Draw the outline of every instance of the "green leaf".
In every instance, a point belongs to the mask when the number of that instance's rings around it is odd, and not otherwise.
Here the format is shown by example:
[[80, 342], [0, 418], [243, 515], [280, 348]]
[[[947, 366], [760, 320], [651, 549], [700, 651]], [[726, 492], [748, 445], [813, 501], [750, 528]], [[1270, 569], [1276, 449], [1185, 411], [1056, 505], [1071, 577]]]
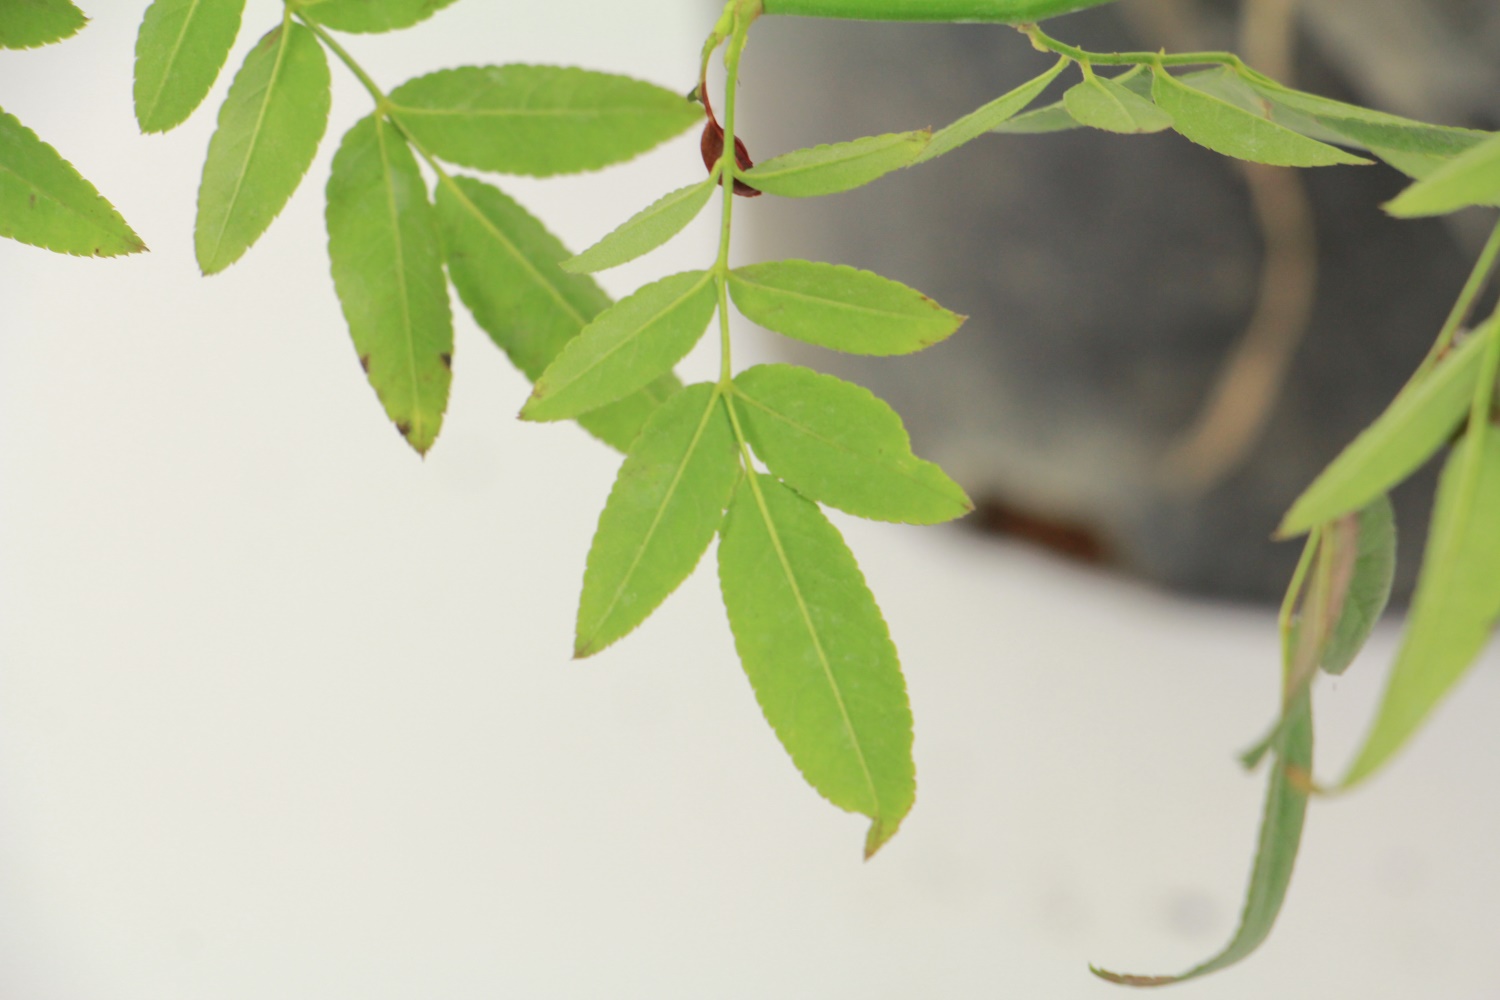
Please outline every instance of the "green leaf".
[[582, 658], [600, 651], [639, 626], [691, 573], [718, 529], [741, 468], [733, 429], [717, 386], [705, 383], [684, 389], [658, 409], [628, 453], [601, 516], [588, 558], [577, 622], [575, 655]]
[[716, 290], [709, 271], [691, 271], [670, 276], [647, 285], [603, 312], [564, 348], [539, 379], [521, 414], [523, 419], [545, 421], [569, 418], [628, 396], [669, 371], [701, 337], [717, 305]]
[[88, 20], [87, 16], [69, 0], [6, 0], [0, 3], [0, 49], [26, 49], [53, 43], [69, 37], [82, 29]]
[[1384, 207], [1388, 212], [1399, 217], [1416, 217], [1444, 214], [1475, 205], [1500, 205], [1500, 135], [1496, 135], [1446, 163], [1408, 188]]
[[1248, 85], [1270, 102], [1277, 111], [1284, 109], [1308, 116], [1346, 139], [1372, 149], [1378, 148], [1406, 153], [1446, 157], [1462, 153], [1485, 139], [1489, 133], [1474, 130], [1433, 125], [1296, 90], [1256, 78], [1249, 78]]
[[250, 52], [234, 80], [219, 113], [217, 127], [209, 145], [198, 200], [195, 240], [196, 258], [204, 274], [218, 273], [237, 260], [264, 232], [295, 191], [311, 163], [326, 127], [330, 101], [330, 73], [320, 45], [308, 29], [288, 22], [267, 33]]
[[931, 133], [926, 130], [866, 137], [846, 142], [793, 151], [760, 163], [739, 175], [744, 182], [763, 192], [788, 197], [812, 197], [842, 192], [863, 186], [886, 174], [916, 162], [931, 139]]
[[[1239, 74], [1227, 66], [1218, 67], [1186, 73], [1175, 77], [1178, 82], [1215, 97], [1260, 118], [1269, 117], [1270, 107], [1267, 101], [1253, 90]], [[1140, 83], [1145, 91], [1143, 96], [1149, 96], [1152, 78], [1148, 75], [1141, 78]], [[1314, 137], [1327, 142], [1322, 135]]]
[[1307, 167], [1340, 164], [1366, 164], [1370, 161], [1302, 135], [1175, 79], [1158, 67], [1154, 72], [1152, 94], [1157, 105], [1172, 116], [1174, 129], [1192, 141], [1224, 155], [1273, 165]]
[[453, 346], [453, 330], [436, 220], [417, 163], [398, 131], [385, 120], [367, 115], [345, 134], [334, 159], [328, 184], [326, 218], [334, 283], [360, 362], [388, 415], [414, 449], [423, 455], [437, 438], [448, 400]]
[[795, 260], [746, 265], [729, 272], [729, 290], [738, 309], [749, 319], [767, 329], [812, 344], [846, 352], [869, 355], [892, 355], [916, 352], [946, 339], [967, 318], [949, 311], [912, 288], [875, 274], [846, 266]]
[[227, 58], [239, 30], [245, 0], [155, 0], [147, 10], [138, 34], [135, 51], [134, 106], [139, 126], [144, 133], [164, 132], [183, 122], [207, 95]]
[[763, 0], [763, 11], [767, 14], [891, 21], [934, 22], [975, 22], [1017, 24], [1032, 22], [1112, 2], [1114, 0]]
[[1383, 494], [1356, 515], [1347, 515], [1334, 524], [1331, 537], [1334, 543], [1333, 594], [1333, 626], [1317, 657], [1317, 665], [1323, 672], [1333, 675], [1343, 674], [1365, 644], [1388, 603], [1394, 578], [1397, 539], [1394, 512], [1387, 497]]
[[[1077, 129], [1083, 127], [1068, 111], [1063, 101], [1060, 100], [996, 125], [991, 131], [1004, 134], [1043, 134]], [[1143, 66], [1134, 66], [1124, 73], [1110, 78], [1111, 82], [1124, 87], [1140, 97], [1149, 98], [1151, 93], [1151, 78]]]
[[1290, 537], [1363, 506], [1411, 474], [1451, 436], [1467, 412], [1479, 375], [1485, 345], [1496, 333], [1496, 325], [1490, 322], [1475, 332], [1439, 362], [1428, 374], [1402, 391], [1382, 415], [1366, 428], [1314, 481], [1294, 503], [1277, 530], [1277, 537]]
[[1172, 117], [1147, 99], [1139, 96], [1124, 86], [1109, 79], [1095, 76], [1090, 72], [1083, 81], [1068, 90], [1063, 97], [1064, 106], [1073, 119], [1087, 126], [1116, 133], [1147, 133], [1160, 131], [1172, 127]]
[[456, 0], [321, 0], [321, 2], [304, 3], [303, 11], [319, 24], [332, 29], [354, 33], [374, 33], [406, 28], [426, 19]]
[[146, 246], [115, 209], [69, 162], [16, 118], [0, 110], [0, 235], [53, 251], [75, 255], [107, 257], [144, 251]]
[[1289, 723], [1277, 744], [1277, 759], [1273, 765], [1253, 868], [1239, 927], [1227, 947], [1209, 960], [1181, 974], [1172, 976], [1140, 976], [1109, 972], [1090, 966], [1096, 976], [1117, 984], [1141, 987], [1159, 987], [1194, 979], [1231, 966], [1254, 952], [1271, 932], [1289, 888], [1306, 816], [1307, 794], [1295, 776], [1304, 778], [1311, 773], [1313, 737], [1310, 697], [1304, 692], [1287, 710]]
[[1395, 169], [1414, 179], [1421, 179], [1430, 175], [1451, 161], [1452, 157], [1407, 152], [1378, 146], [1371, 146], [1369, 151]]
[[707, 203], [716, 187], [715, 179], [710, 177], [699, 183], [681, 188], [664, 196], [633, 216], [591, 247], [576, 256], [562, 262], [562, 269], [574, 273], [589, 273], [608, 269], [631, 261], [666, 243], [693, 220]]
[[636, 156], [703, 120], [703, 107], [671, 91], [628, 77], [585, 70], [550, 66], [508, 65], [441, 70], [410, 80], [391, 93], [392, 115], [429, 153], [451, 162], [493, 172], [543, 176], [597, 169]]
[[1071, 60], [1063, 57], [1047, 71], [993, 100], [935, 133], [925, 148], [914, 162], [922, 163], [948, 153], [987, 132], [994, 131], [1028, 105], [1070, 64]]
[[721, 533], [718, 557], [721, 588], [736, 647], [763, 713], [808, 783], [835, 805], [871, 818], [864, 854], [868, 857], [893, 835], [915, 799], [911, 714], [899, 662], [885, 623], [850, 551], [817, 506], [766, 475], [744, 480], [732, 499]]
[[900, 417], [889, 406], [862, 387], [800, 367], [785, 365], [759, 365], [742, 372], [734, 381], [737, 406], [747, 438], [771, 472], [807, 498], [865, 518], [921, 524], [938, 523], [960, 517], [974, 509], [962, 489], [936, 465], [915, 457]]
[[1340, 787], [1347, 788], [1365, 779], [1393, 756], [1416, 731], [1442, 698], [1457, 684], [1488, 641], [1500, 617], [1500, 455], [1500, 429], [1489, 424], [1479, 436], [1470, 431], [1449, 458], [1439, 483], [1425, 557], [1405, 634], [1373, 727]]
[[[477, 322], [529, 380], [535, 382], [571, 339], [612, 303], [608, 296], [589, 277], [562, 273], [555, 265], [569, 256], [567, 249], [532, 215], [495, 187], [470, 178], [454, 177], [441, 180], [437, 189], [437, 211], [450, 277], [462, 300]], [[578, 423], [600, 440], [621, 451], [626, 451], [656, 407], [682, 387], [675, 377], [667, 373], [627, 398], [577, 417]]]

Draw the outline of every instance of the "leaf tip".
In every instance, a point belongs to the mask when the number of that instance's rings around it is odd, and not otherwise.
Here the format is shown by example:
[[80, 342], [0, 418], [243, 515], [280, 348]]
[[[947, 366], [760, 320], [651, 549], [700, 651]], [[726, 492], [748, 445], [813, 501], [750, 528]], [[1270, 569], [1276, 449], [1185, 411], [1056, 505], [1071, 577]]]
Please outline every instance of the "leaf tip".
[[863, 853], [863, 859], [868, 862], [896, 833], [900, 825], [900, 819], [892, 824], [880, 816], [874, 816], [872, 820], [866, 838]]
[[1180, 977], [1172, 976], [1145, 976], [1115, 973], [1090, 964], [1089, 969], [1092, 974], [1105, 981], [1118, 985], [1137, 987], [1155, 987], [1171, 985], [1179, 981]]

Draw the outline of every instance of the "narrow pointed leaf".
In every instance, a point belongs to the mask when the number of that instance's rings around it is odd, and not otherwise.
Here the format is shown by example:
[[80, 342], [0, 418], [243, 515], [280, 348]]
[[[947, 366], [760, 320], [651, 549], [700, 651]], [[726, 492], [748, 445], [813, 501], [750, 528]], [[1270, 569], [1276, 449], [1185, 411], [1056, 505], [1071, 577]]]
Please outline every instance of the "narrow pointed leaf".
[[144, 251], [145, 244], [107, 200], [67, 160], [13, 116], [0, 110], [0, 235], [42, 248], [74, 255], [107, 257]]
[[135, 113], [142, 133], [165, 132], [184, 121], [203, 101], [224, 65], [240, 27], [244, 0], [155, 0], [147, 10], [137, 36], [133, 94]]
[[928, 144], [914, 162], [925, 162], [952, 151], [984, 133], [993, 131], [1026, 107], [1070, 64], [1071, 60], [1062, 57], [1052, 68], [950, 124], [934, 134]]
[[1152, 94], [1156, 104], [1172, 116], [1174, 129], [1192, 141], [1224, 155], [1272, 165], [1307, 167], [1341, 164], [1365, 164], [1371, 162], [1335, 147], [1306, 137], [1217, 97], [1178, 81], [1163, 70], [1154, 72]]
[[1119, 133], [1150, 133], [1172, 127], [1172, 117], [1149, 100], [1138, 95], [1124, 86], [1109, 79], [1091, 75], [1064, 93], [1063, 103], [1071, 117], [1082, 124], [1098, 129]]
[[690, 574], [720, 526], [740, 469], [739, 454], [724, 402], [715, 386], [705, 383], [686, 388], [658, 409], [628, 453], [601, 516], [587, 562], [577, 624], [574, 655], [584, 657], [604, 649], [643, 622]]
[[897, 655], [884, 621], [847, 545], [817, 507], [767, 475], [743, 481], [731, 502], [721, 534], [719, 553], [720, 583], [737, 651], [765, 716], [808, 783], [837, 806], [871, 818], [865, 851], [867, 858], [894, 834], [915, 799], [911, 714]]
[[26, 49], [48, 44], [67, 38], [83, 28], [89, 18], [70, 0], [9, 0], [0, 4], [0, 49]]
[[1434, 125], [1319, 96], [1252, 78], [1247, 84], [1271, 103], [1276, 110], [1287, 109], [1310, 117], [1331, 130], [1363, 146], [1415, 154], [1449, 157], [1464, 152], [1488, 137], [1488, 133], [1476, 130]]
[[[436, 203], [449, 274], [460, 297], [477, 322], [529, 380], [535, 382], [566, 345], [612, 302], [590, 277], [563, 273], [556, 264], [570, 256], [562, 244], [542, 223], [498, 189], [472, 178], [457, 177], [438, 183]], [[625, 399], [579, 416], [576, 421], [599, 440], [625, 452], [658, 405], [682, 387], [675, 377], [667, 373]]]
[[330, 76], [323, 50], [309, 29], [290, 22], [268, 32], [248, 54], [225, 99], [207, 154], [198, 200], [195, 240], [196, 259], [204, 274], [213, 274], [231, 265], [260, 237], [291, 197], [311, 163], [326, 127], [330, 101]]
[[634, 157], [703, 120], [703, 107], [678, 94], [649, 83], [607, 73], [551, 66], [507, 65], [445, 69], [410, 80], [391, 93], [393, 115], [425, 149], [441, 159], [478, 169], [503, 173], [544, 176], [596, 169]]
[[910, 132], [866, 137], [846, 142], [793, 151], [765, 161], [740, 174], [744, 182], [763, 192], [788, 197], [812, 197], [842, 192], [863, 186], [886, 174], [916, 162], [931, 139], [929, 131]]
[[1336, 559], [1337, 597], [1333, 627], [1317, 658], [1317, 665], [1323, 672], [1333, 675], [1343, 674], [1364, 646], [1388, 603], [1394, 578], [1397, 539], [1394, 512], [1388, 498], [1383, 494], [1357, 514], [1345, 516], [1353, 529], [1334, 536], [1341, 547]]
[[453, 330], [436, 220], [417, 163], [396, 128], [372, 115], [361, 120], [345, 135], [335, 156], [328, 184], [326, 218], [334, 284], [361, 363], [389, 418], [414, 449], [424, 454], [436, 439], [446, 407], [451, 379]]
[[306, 14], [325, 27], [353, 33], [376, 33], [406, 28], [426, 19], [456, 0], [325, 0], [305, 7]]
[[967, 318], [945, 309], [912, 288], [875, 274], [846, 266], [795, 260], [747, 265], [730, 271], [729, 289], [737, 308], [749, 319], [767, 329], [812, 344], [855, 354], [890, 355], [916, 352], [946, 339]]
[[1476, 438], [1471, 431], [1450, 456], [1439, 483], [1425, 557], [1405, 635], [1373, 726], [1341, 786], [1347, 788], [1363, 780], [1385, 763], [1407, 742], [1447, 693], [1458, 683], [1490, 638], [1500, 617], [1500, 458], [1500, 427], [1490, 425]]
[[1408, 188], [1385, 206], [1387, 212], [1400, 217], [1415, 217], [1446, 214], [1472, 205], [1500, 205], [1500, 134], [1460, 154]]
[[532, 396], [522, 411], [523, 419], [545, 421], [569, 418], [626, 397], [670, 371], [700, 339], [717, 305], [716, 291], [708, 271], [692, 271], [670, 276], [646, 286], [601, 313], [573, 340], [569, 342], [537, 381]]
[[[1083, 127], [1068, 111], [1063, 101], [1059, 100], [996, 125], [991, 131], [1006, 134], [1041, 134], [1072, 130]], [[1125, 72], [1110, 78], [1111, 82], [1124, 87], [1138, 96], [1149, 99], [1151, 95], [1151, 75], [1141, 66], [1134, 66]]]
[[1318, 477], [1294, 503], [1276, 532], [1279, 537], [1290, 537], [1360, 508], [1407, 477], [1443, 445], [1467, 413], [1478, 378], [1486, 342], [1497, 333], [1493, 322], [1476, 331], [1415, 384], [1404, 389], [1382, 415], [1366, 428]]
[[608, 269], [631, 261], [663, 245], [680, 232], [699, 214], [717, 186], [711, 176], [700, 183], [681, 188], [664, 196], [633, 216], [591, 247], [576, 256], [562, 262], [562, 269], [574, 273], [589, 273]]
[[758, 365], [738, 375], [734, 382], [738, 409], [747, 438], [771, 472], [807, 498], [866, 518], [920, 524], [938, 523], [963, 516], [973, 508], [963, 490], [936, 465], [915, 457], [900, 417], [889, 406], [862, 387], [808, 369], [787, 365]]

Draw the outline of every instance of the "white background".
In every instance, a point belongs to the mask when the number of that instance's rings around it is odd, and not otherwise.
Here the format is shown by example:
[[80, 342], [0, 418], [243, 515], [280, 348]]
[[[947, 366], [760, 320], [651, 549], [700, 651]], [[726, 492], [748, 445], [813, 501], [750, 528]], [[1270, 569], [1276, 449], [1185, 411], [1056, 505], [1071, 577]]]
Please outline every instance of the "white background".
[[[525, 426], [513, 418], [528, 388], [459, 308], [453, 399], [439, 444], [421, 462], [390, 427], [360, 372], [327, 275], [321, 191], [338, 137], [370, 104], [339, 65], [329, 134], [305, 184], [266, 236], [228, 273], [202, 279], [191, 256], [197, 174], [229, 72], [194, 118], [165, 137], [136, 134], [129, 100], [134, 34], [145, 3], [92, 1], [93, 24], [65, 45], [0, 56], [0, 102], [60, 149], [118, 206], [153, 249], [129, 260], [78, 260], [0, 241], [0, 996], [7, 1000], [553, 998], [1111, 997], [1124, 994], [1089, 977], [1086, 962], [1156, 974], [1178, 971], [1213, 952], [1234, 930], [1263, 791], [1233, 760], [1272, 717], [1278, 684], [1273, 620], [1264, 612], [1187, 603], [964, 532], [843, 522], [902, 649], [917, 723], [919, 802], [899, 836], [870, 864], [859, 860], [864, 821], [832, 809], [803, 784], [761, 718], [736, 661], [708, 564], [639, 632], [593, 661], [569, 660], [573, 607], [586, 548], [618, 458], [569, 425]], [[1269, 946], [1237, 970], [1176, 990], [1185, 997], [1500, 998], [1500, 811], [1494, 789], [1500, 683], [1493, 652], [1405, 757], [1357, 796], [1314, 805], [1291, 899]], [[381, 84], [458, 63], [557, 62], [630, 73], [685, 92], [713, 14], [692, 0], [528, 4], [465, 0], [412, 31], [346, 41]], [[502, 183], [576, 248], [702, 170], [691, 134], [603, 176]], [[1369, 718], [1393, 644], [1383, 631], [1368, 656], [1320, 697], [1323, 772], [1336, 774]], [[603, 279], [613, 293], [711, 258], [710, 212], [678, 244]], [[252, 0], [230, 68], [278, 16], [278, 4]], [[684, 373], [707, 376], [715, 359], [695, 354]], [[745, 361], [767, 350], [745, 330]]]

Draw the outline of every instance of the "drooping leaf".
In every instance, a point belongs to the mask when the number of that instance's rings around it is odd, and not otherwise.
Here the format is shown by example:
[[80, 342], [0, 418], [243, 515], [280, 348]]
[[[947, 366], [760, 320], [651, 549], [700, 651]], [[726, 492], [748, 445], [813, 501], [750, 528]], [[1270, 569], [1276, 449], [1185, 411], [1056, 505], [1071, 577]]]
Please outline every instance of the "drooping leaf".
[[291, 197], [311, 163], [326, 127], [330, 101], [330, 74], [321, 46], [307, 28], [288, 22], [267, 33], [248, 54], [225, 99], [207, 153], [198, 200], [195, 240], [196, 259], [204, 274], [218, 273], [237, 260], [261, 236]]
[[746, 317], [765, 328], [805, 342], [850, 353], [870, 355], [891, 355], [915, 352], [938, 343], [953, 333], [967, 318], [947, 310], [912, 288], [875, 274], [846, 266], [795, 260], [788, 260], [743, 266], [730, 271], [728, 286], [736, 306]]
[[1335, 147], [1306, 137], [1224, 100], [1175, 79], [1163, 69], [1157, 68], [1153, 74], [1152, 95], [1157, 105], [1172, 116], [1174, 129], [1192, 141], [1224, 155], [1272, 165], [1306, 167], [1342, 164], [1365, 164], [1371, 162]]
[[1341, 786], [1346, 789], [1370, 776], [1406, 743], [1446, 694], [1456, 685], [1491, 637], [1500, 618], [1500, 456], [1500, 429], [1490, 424], [1479, 437], [1470, 432], [1450, 456], [1439, 483], [1424, 560], [1405, 634], [1375, 721]]
[[505, 173], [544, 176], [596, 169], [634, 157], [703, 120], [703, 107], [670, 90], [623, 76], [571, 68], [531, 65], [450, 68], [414, 78], [391, 92], [392, 114], [426, 150], [443, 160], [483, 170]]
[[721, 587], [736, 648], [764, 714], [807, 782], [837, 806], [871, 818], [865, 849], [867, 858], [893, 835], [914, 801], [915, 787], [910, 709], [897, 655], [883, 619], [853, 557], [837, 531], [814, 505], [767, 475], [743, 480], [730, 505], [721, 534], [718, 557]]
[[676, 235], [696, 217], [707, 203], [716, 187], [714, 178], [710, 177], [701, 182], [684, 187], [667, 194], [633, 216], [591, 247], [576, 256], [562, 262], [562, 269], [574, 273], [591, 273], [615, 267], [635, 259], [659, 247]]
[[[562, 350], [587, 324], [611, 305], [609, 297], [587, 276], [562, 273], [555, 265], [569, 256], [561, 242], [521, 206], [493, 186], [470, 178], [456, 177], [438, 184], [436, 202], [450, 278], [477, 323], [533, 383]], [[578, 416], [577, 422], [601, 441], [625, 452], [658, 405], [682, 387], [674, 375], [667, 373], [625, 399]]]
[[[1067, 110], [1063, 101], [1059, 100], [1053, 103], [1015, 117], [992, 128], [993, 132], [1007, 134], [1043, 134], [1077, 129], [1083, 127]], [[1110, 78], [1111, 82], [1124, 87], [1140, 97], [1149, 98], [1151, 94], [1151, 77], [1144, 67], [1138, 65], [1121, 74]]]
[[1396, 529], [1394, 513], [1388, 498], [1383, 494], [1356, 515], [1348, 515], [1340, 521], [1349, 522], [1349, 529], [1333, 532], [1336, 548], [1334, 574], [1336, 586], [1334, 624], [1317, 660], [1317, 665], [1323, 672], [1333, 675], [1343, 674], [1364, 646], [1389, 601], [1396, 563]]
[[1277, 111], [1284, 109], [1308, 116], [1332, 131], [1367, 148], [1443, 157], [1454, 156], [1476, 145], [1487, 137], [1487, 133], [1475, 130], [1433, 125], [1296, 90], [1251, 77], [1247, 84], [1271, 103]]
[[798, 150], [764, 161], [740, 175], [746, 183], [763, 192], [788, 197], [811, 197], [832, 194], [861, 187], [892, 171], [908, 166], [917, 161], [930, 141], [931, 133], [927, 131], [910, 132], [866, 137], [850, 141]]
[[60, 154], [12, 115], [0, 110], [0, 235], [28, 244], [66, 254], [107, 257], [144, 251], [147, 246], [106, 199]]
[[337, 30], [354, 33], [376, 33], [406, 28], [426, 19], [456, 0], [321, 0], [304, 6], [305, 13], [321, 25]]
[[27, 49], [52, 43], [69, 37], [83, 28], [89, 18], [70, 0], [10, 0], [0, 4], [0, 49]]
[[1115, 0], [882, 0], [878, 4], [867, 0], [764, 0], [763, 9], [765, 14], [889, 21], [933, 22], [973, 22], [1015, 24], [1034, 22], [1111, 2]]
[[717, 305], [716, 291], [708, 271], [691, 271], [670, 276], [645, 286], [601, 313], [570, 341], [542, 374], [521, 414], [523, 419], [545, 421], [569, 418], [628, 396], [670, 371], [701, 337]]
[[980, 107], [933, 134], [930, 141], [914, 162], [921, 163], [946, 154], [987, 132], [993, 131], [1030, 104], [1072, 61], [1063, 57], [1047, 71]]
[[575, 655], [583, 658], [604, 649], [643, 622], [690, 574], [719, 528], [741, 467], [732, 426], [716, 386], [706, 383], [687, 387], [660, 407], [640, 434], [623, 463], [604, 510], [589, 553], [577, 620]]
[[1387, 212], [1400, 217], [1416, 217], [1444, 214], [1475, 205], [1500, 205], [1500, 135], [1496, 135], [1453, 158], [1408, 188], [1385, 206]]
[[1089, 74], [1085, 79], [1068, 90], [1063, 97], [1064, 106], [1073, 119], [1090, 127], [1118, 133], [1150, 133], [1172, 127], [1172, 117], [1149, 100], [1138, 95], [1126, 87], [1109, 79]]
[[240, 27], [244, 0], [155, 0], [147, 10], [137, 36], [133, 96], [136, 118], [143, 133], [164, 132], [183, 122], [204, 99], [224, 65]]
[[866, 518], [931, 525], [963, 516], [973, 508], [963, 490], [936, 465], [915, 457], [901, 419], [889, 406], [862, 387], [804, 368], [787, 365], [758, 365], [743, 372], [734, 379], [738, 411], [749, 441], [771, 472], [807, 498]]
[[453, 329], [436, 220], [416, 160], [398, 131], [383, 119], [367, 115], [345, 134], [334, 159], [328, 184], [326, 218], [334, 284], [361, 363], [388, 416], [415, 450], [424, 454], [437, 438], [448, 400], [453, 346]]
[[1419, 381], [1403, 390], [1386, 410], [1337, 457], [1294, 503], [1276, 532], [1279, 538], [1293, 536], [1367, 504], [1415, 471], [1451, 436], [1468, 410], [1478, 376], [1485, 345], [1497, 332], [1492, 322], [1480, 328], [1446, 356]]

